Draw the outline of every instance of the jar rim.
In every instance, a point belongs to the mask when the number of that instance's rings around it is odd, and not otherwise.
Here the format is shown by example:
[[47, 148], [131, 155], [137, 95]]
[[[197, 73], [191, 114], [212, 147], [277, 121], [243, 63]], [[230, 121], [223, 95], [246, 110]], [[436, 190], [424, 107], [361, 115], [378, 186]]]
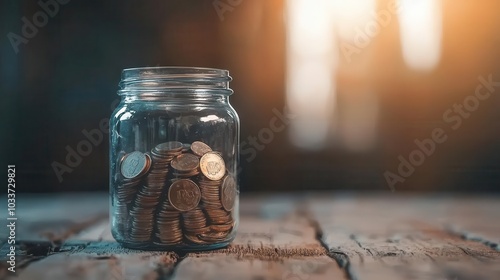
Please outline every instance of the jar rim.
[[156, 74], [159, 75], [176, 75], [181, 74], [190, 75], [211, 75], [223, 77], [229, 77], [229, 71], [224, 69], [201, 67], [175, 66], [153, 66], [151, 67], [148, 66], [144, 67], [138, 67], [126, 68], [122, 70], [122, 80], [131, 76]]
[[205, 90], [209, 92], [217, 91], [232, 95], [232, 91], [229, 87], [229, 83], [232, 79], [228, 70], [214, 68], [196, 67], [170, 66], [157, 66], [155, 67], [145, 67], [127, 68], [122, 70], [121, 80], [119, 84], [119, 95], [124, 95], [133, 94], [132, 92], [170, 91], [174, 90], [178, 91], [195, 90], [198, 92]]

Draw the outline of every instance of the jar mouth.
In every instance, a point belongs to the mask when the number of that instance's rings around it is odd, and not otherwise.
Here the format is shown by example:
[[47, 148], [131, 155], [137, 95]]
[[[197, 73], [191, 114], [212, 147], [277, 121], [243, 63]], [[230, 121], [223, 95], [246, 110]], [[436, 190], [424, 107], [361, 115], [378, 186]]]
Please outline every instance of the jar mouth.
[[213, 68], [193, 67], [140, 67], [136, 68], [127, 68], [122, 71], [118, 94], [121, 95], [134, 95], [142, 93], [149, 93], [164, 94], [173, 92], [180, 93], [184, 92], [209, 93], [215, 91], [228, 95], [234, 93], [229, 87], [229, 83], [232, 79], [227, 70]]

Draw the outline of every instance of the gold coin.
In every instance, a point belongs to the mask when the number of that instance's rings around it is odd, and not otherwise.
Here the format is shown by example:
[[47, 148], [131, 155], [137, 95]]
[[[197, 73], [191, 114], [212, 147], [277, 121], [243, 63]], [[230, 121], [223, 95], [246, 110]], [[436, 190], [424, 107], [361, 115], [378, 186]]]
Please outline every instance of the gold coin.
[[233, 209], [235, 202], [237, 193], [237, 189], [236, 182], [233, 176], [229, 175], [224, 179], [222, 186], [221, 193], [221, 202], [225, 210], [230, 211]]
[[201, 192], [199, 188], [193, 181], [186, 179], [180, 179], [172, 183], [168, 191], [168, 199], [171, 205], [176, 209], [180, 211], [188, 211], [193, 209], [197, 207], [201, 199]]
[[200, 167], [201, 171], [208, 179], [213, 180], [220, 180], [225, 174], [226, 169], [224, 161], [222, 157], [218, 153], [214, 152], [209, 152], [201, 157], [200, 162]]
[[205, 154], [212, 151], [212, 150], [208, 145], [204, 143], [199, 141], [196, 141], [191, 144], [191, 149], [194, 154], [200, 157], [201, 157]]

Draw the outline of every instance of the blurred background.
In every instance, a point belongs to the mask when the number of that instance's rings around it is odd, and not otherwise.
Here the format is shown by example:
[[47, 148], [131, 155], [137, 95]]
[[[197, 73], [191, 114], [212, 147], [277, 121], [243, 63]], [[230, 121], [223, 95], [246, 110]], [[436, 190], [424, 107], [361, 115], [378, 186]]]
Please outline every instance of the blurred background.
[[1, 164], [16, 164], [17, 192], [107, 191], [108, 187], [108, 138], [94, 146], [92, 152], [58, 178], [53, 166], [66, 163], [67, 149], [76, 149], [79, 142], [86, 139], [83, 130], [99, 129], [100, 122], [109, 118], [118, 99], [117, 86], [122, 68], [145, 66], [198, 66], [228, 69], [235, 80], [230, 84], [236, 93], [230, 99], [241, 118], [242, 164], [241, 187], [242, 192], [337, 190], [499, 192], [500, 185], [500, 1], [494, 0], [308, 0], [188, 0], [150, 1], [45, 0], [37, 1], [1, 0], [0, 8]]

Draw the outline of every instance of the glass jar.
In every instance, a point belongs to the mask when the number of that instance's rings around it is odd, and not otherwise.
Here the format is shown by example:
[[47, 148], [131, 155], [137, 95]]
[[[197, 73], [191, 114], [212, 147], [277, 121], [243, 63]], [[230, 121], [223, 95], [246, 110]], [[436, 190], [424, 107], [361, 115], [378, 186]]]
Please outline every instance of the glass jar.
[[228, 87], [231, 79], [227, 70], [203, 68], [173, 67], [148, 67], [123, 70], [118, 93], [121, 97], [121, 102], [113, 113], [110, 122], [110, 214], [113, 237], [125, 247], [139, 249], [162, 250], [206, 250], [224, 247], [234, 239], [239, 220], [239, 194], [238, 177], [239, 147], [239, 117], [228, 101], [233, 91]]

